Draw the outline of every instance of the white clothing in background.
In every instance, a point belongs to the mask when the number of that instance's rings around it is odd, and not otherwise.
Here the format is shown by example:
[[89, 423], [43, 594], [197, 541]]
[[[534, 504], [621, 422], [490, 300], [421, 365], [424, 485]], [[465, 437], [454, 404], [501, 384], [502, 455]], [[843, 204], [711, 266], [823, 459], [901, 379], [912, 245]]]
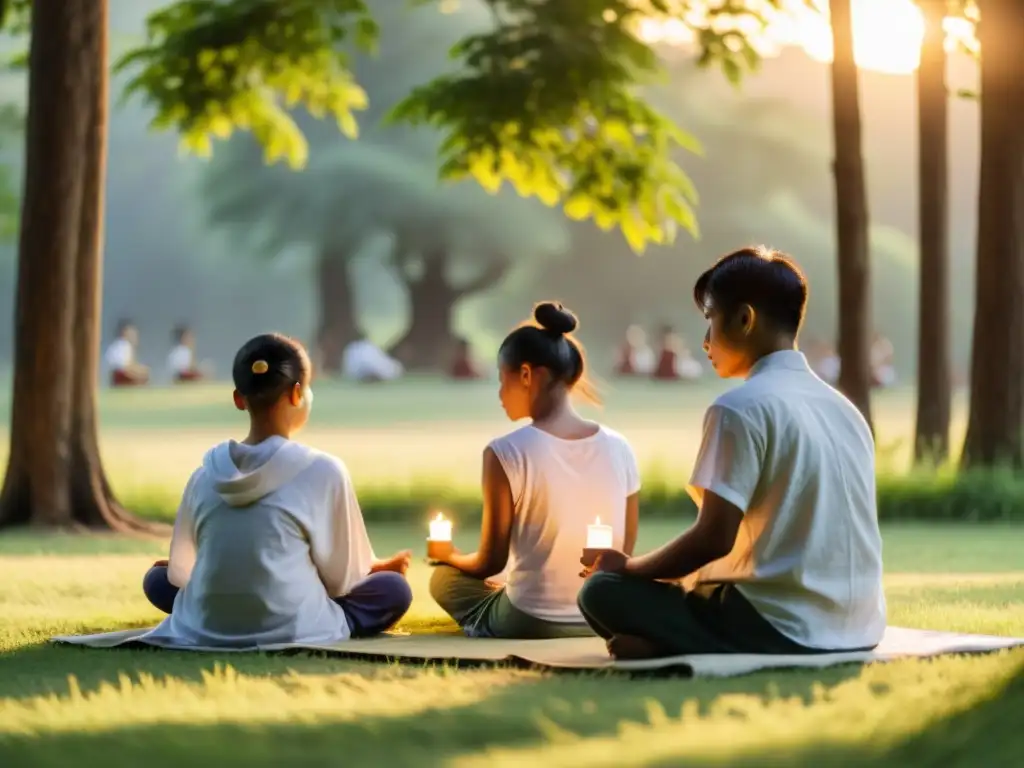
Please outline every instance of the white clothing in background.
[[184, 373], [188, 373], [194, 370], [194, 351], [188, 346], [183, 344], [174, 347], [168, 356], [167, 361], [168, 372], [173, 376]]
[[344, 349], [342, 368], [344, 377], [358, 381], [373, 380], [391, 380], [400, 377], [404, 371], [402, 364], [390, 356], [366, 338], [351, 343]]
[[745, 513], [732, 553], [700, 570], [699, 582], [736, 582], [738, 591], [782, 634], [805, 647], [833, 650], [871, 648], [881, 640], [886, 624], [886, 603], [882, 586], [882, 543], [877, 517], [875, 476], [875, 448], [872, 434], [862, 415], [847, 399], [812, 373], [802, 353], [784, 350], [761, 358], [742, 385], [718, 397], [705, 416], [703, 440], [688, 489], [698, 506], [708, 490]]
[[506, 595], [517, 609], [543, 620], [567, 623], [584, 622], [575, 601], [581, 585], [579, 561], [586, 544], [587, 528], [596, 518], [613, 529], [613, 547], [621, 550], [624, 542], [626, 499], [639, 491], [641, 484], [635, 456], [625, 437], [603, 426], [593, 436], [575, 440], [565, 440], [530, 425], [490, 442], [510, 482], [515, 506], [509, 558], [506, 574]]
[[654, 371], [657, 360], [655, 353], [648, 345], [634, 349], [633, 354], [633, 366], [634, 370], [637, 375], [650, 375]]
[[112, 342], [105, 353], [104, 360], [111, 371], [124, 370], [132, 366], [134, 362], [134, 350], [132, 344], [126, 339], [120, 338]]
[[696, 360], [693, 357], [681, 355], [677, 357], [676, 368], [677, 375], [682, 379], [689, 380], [700, 378], [703, 373], [703, 366]]
[[274, 643], [331, 643], [349, 638], [350, 630], [343, 609], [330, 598], [344, 595], [369, 574], [374, 555], [351, 480], [344, 464], [334, 457], [280, 437], [274, 437], [254, 446], [229, 441], [212, 448], [188, 483], [176, 518], [170, 550], [168, 576], [171, 583], [180, 587], [172, 612], [146, 640], [170, 646], [249, 647]]

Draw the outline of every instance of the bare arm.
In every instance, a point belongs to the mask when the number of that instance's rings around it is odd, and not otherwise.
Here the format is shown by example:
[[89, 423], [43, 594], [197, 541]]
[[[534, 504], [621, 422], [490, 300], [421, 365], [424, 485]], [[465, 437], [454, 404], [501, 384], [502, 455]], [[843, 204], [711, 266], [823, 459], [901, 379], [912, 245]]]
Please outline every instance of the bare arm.
[[713, 493], [706, 490], [696, 523], [681, 535], [658, 549], [644, 555], [630, 558], [626, 562], [622, 572], [651, 580], [666, 579], [680, 579], [727, 555], [733, 547], [744, 513], [736, 506]]
[[626, 500], [625, 533], [623, 547], [623, 552], [627, 555], [631, 556], [634, 551], [638, 533], [639, 515], [639, 492], [629, 496]]
[[489, 447], [484, 451], [482, 484], [483, 496], [483, 517], [480, 543], [477, 551], [470, 554], [455, 553], [446, 560], [448, 564], [470, 576], [481, 579], [487, 579], [500, 573], [506, 566], [508, 559], [514, 510], [512, 490], [504, 470], [494, 451]]

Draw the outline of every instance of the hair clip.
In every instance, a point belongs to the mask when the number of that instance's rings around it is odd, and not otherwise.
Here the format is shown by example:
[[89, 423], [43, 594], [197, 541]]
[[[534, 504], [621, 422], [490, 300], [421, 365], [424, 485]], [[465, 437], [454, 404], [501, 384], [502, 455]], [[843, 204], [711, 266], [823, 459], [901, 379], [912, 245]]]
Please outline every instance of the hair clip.
[[267, 373], [269, 369], [269, 366], [267, 362], [263, 360], [256, 360], [252, 365], [251, 369], [253, 373], [258, 375]]

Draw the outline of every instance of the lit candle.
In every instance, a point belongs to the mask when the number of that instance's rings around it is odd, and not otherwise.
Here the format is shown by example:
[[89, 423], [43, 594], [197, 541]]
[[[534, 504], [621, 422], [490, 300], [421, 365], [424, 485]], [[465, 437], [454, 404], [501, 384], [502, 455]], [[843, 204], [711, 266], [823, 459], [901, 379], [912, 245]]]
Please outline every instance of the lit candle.
[[598, 516], [594, 524], [587, 526], [587, 541], [586, 548], [598, 550], [613, 548], [613, 530], [611, 526], [607, 525], [602, 525]]
[[448, 542], [452, 541], [452, 522], [448, 520], [439, 512], [434, 519], [429, 522], [429, 541]]

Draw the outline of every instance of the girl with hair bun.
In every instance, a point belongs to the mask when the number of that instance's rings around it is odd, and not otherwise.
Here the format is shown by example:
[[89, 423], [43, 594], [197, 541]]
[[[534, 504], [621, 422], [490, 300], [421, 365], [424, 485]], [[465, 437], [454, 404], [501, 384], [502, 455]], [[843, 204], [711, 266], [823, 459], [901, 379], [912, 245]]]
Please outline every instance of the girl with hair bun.
[[314, 394], [310, 390], [311, 366], [305, 349], [296, 341], [276, 333], [251, 338], [236, 355], [233, 366], [234, 407], [249, 414], [250, 432], [242, 442], [230, 440], [212, 448], [187, 483], [176, 518], [168, 560], [156, 563], [144, 577], [143, 590], [152, 604], [169, 615], [147, 638], [147, 642], [173, 647], [218, 647], [251, 648], [281, 643], [328, 643], [380, 633], [396, 623], [408, 610], [413, 596], [404, 576], [411, 558], [408, 550], [383, 560], [375, 558], [348, 470], [340, 460], [290, 439], [307, 423]]
[[[430, 586], [432, 597], [471, 637], [550, 638], [593, 634], [576, 605], [580, 584], [580, 557], [586, 545], [587, 527], [597, 519], [613, 528], [614, 547], [632, 551], [637, 535], [640, 481], [635, 455], [624, 437], [605, 426], [581, 417], [571, 403], [574, 394], [596, 403], [596, 397], [585, 376], [585, 353], [573, 334], [579, 324], [575, 315], [556, 302], [536, 305], [531, 321], [512, 331], [499, 348], [500, 402], [511, 421], [530, 419], [529, 424], [491, 442], [483, 453], [483, 518], [479, 549], [470, 555], [454, 552], [436, 564]], [[505, 572], [504, 582], [494, 578]]]

